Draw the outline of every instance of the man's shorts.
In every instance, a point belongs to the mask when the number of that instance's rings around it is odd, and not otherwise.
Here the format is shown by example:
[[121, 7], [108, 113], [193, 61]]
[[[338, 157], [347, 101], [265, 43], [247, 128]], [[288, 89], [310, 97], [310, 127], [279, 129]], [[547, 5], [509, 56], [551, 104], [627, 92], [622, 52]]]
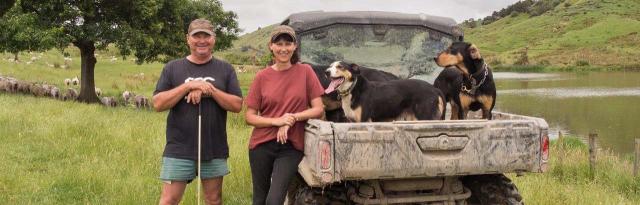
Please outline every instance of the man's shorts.
[[[162, 166], [160, 175], [160, 179], [165, 182], [169, 183], [172, 181], [184, 181], [188, 183], [192, 181], [196, 177], [197, 171], [197, 160], [181, 159], [167, 157], [163, 157], [162, 162]], [[201, 179], [207, 179], [219, 177], [229, 174], [229, 171], [226, 159], [212, 159], [214, 160], [204, 161], [201, 162]]]

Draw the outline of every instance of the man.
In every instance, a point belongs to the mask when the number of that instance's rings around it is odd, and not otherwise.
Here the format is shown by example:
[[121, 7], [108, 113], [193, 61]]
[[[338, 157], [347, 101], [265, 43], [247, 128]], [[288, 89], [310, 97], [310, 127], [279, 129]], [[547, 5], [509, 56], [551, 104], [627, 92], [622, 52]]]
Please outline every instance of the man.
[[238, 113], [242, 106], [242, 95], [234, 69], [229, 63], [213, 58], [212, 53], [215, 42], [214, 26], [207, 19], [196, 19], [190, 23], [187, 36], [187, 42], [190, 49], [190, 55], [185, 58], [174, 60], [166, 64], [158, 81], [153, 98], [154, 109], [159, 112], [170, 109], [167, 119], [166, 134], [167, 143], [164, 150], [160, 178], [163, 182], [160, 204], [179, 204], [187, 184], [195, 178], [197, 170], [198, 148], [198, 115], [202, 115], [201, 132], [202, 138], [201, 151], [201, 180], [206, 204], [221, 204], [223, 176], [229, 173], [227, 164], [228, 150], [226, 131], [226, 118], [227, 111]]

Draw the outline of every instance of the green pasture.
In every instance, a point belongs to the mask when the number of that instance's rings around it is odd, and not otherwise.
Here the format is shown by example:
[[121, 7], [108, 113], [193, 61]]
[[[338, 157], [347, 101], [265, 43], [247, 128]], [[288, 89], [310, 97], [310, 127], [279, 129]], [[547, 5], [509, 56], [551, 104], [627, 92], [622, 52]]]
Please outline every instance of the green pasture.
[[[165, 141], [164, 131], [167, 112], [160, 113], [123, 107], [109, 108], [96, 104], [65, 102], [47, 98], [36, 98], [29, 95], [0, 93], [0, 194], [0, 204], [156, 204], [160, 194], [161, 183], [158, 179], [162, 151]], [[540, 174], [510, 175], [520, 190], [527, 204], [640, 204], [640, 177], [633, 177], [631, 173], [632, 157], [618, 157], [603, 150], [599, 156], [595, 174], [589, 171], [586, 148], [584, 144], [569, 137], [560, 147], [558, 143], [552, 143], [550, 167], [547, 173]], [[228, 125], [231, 174], [224, 178], [224, 204], [251, 204], [251, 178], [248, 162], [247, 143], [252, 128], [245, 124], [243, 114], [229, 114]], [[119, 95], [124, 89], [150, 96], [162, 67], [162, 63], [136, 65], [130, 61], [119, 60], [112, 62], [99, 54], [96, 69], [96, 84], [108, 95]], [[34, 54], [22, 53], [20, 63], [0, 61], [0, 75], [13, 77], [32, 82], [48, 82], [63, 87], [62, 80], [79, 74], [79, 59], [74, 57], [69, 69], [48, 67], [46, 62], [63, 61], [62, 55], [57, 51], [44, 52], [42, 58], [29, 64], [24, 63]], [[238, 74], [244, 94], [255, 74], [257, 67], [247, 67], [249, 71]], [[184, 204], [195, 204], [195, 186], [189, 186], [184, 198]], [[144, 77], [134, 77], [140, 73], [144, 73]], [[12, 55], [4, 54], [4, 59]]]

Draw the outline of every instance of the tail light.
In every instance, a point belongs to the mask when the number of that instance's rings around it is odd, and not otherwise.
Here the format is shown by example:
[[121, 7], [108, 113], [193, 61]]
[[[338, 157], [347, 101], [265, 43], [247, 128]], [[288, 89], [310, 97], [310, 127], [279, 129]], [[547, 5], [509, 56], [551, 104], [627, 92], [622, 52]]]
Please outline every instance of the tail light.
[[543, 172], [546, 171], [547, 167], [547, 163], [549, 158], [549, 141], [548, 132], [546, 131], [544, 131], [542, 135], [541, 144], [541, 169]]
[[331, 159], [332, 155], [331, 144], [329, 141], [324, 140], [319, 142], [319, 146], [320, 158], [321, 169], [325, 170], [331, 168]]

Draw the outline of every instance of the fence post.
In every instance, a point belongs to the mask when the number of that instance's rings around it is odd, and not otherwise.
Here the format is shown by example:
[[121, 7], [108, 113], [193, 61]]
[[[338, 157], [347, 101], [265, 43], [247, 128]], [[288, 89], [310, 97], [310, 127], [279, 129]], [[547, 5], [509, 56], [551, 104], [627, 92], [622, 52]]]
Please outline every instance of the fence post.
[[558, 146], [562, 149], [564, 149], [564, 141], [562, 132], [559, 129], [558, 134], [558, 144], [561, 146]]
[[557, 146], [556, 157], [558, 160], [558, 166], [562, 168], [559, 169], [560, 173], [559, 173], [562, 178], [564, 178], [564, 157], [566, 156], [564, 146], [564, 141], [563, 136], [561, 131], [559, 129], [558, 134], [558, 140], [557, 142], [559, 146]]
[[596, 143], [597, 133], [590, 133], [589, 136], [589, 155], [590, 169], [592, 174], [595, 173], [595, 167], [597, 158], [596, 157]]
[[633, 170], [634, 177], [638, 177], [639, 176], [640, 162], [640, 138], [636, 138], [635, 141], [635, 151], [634, 168], [634, 172]]

